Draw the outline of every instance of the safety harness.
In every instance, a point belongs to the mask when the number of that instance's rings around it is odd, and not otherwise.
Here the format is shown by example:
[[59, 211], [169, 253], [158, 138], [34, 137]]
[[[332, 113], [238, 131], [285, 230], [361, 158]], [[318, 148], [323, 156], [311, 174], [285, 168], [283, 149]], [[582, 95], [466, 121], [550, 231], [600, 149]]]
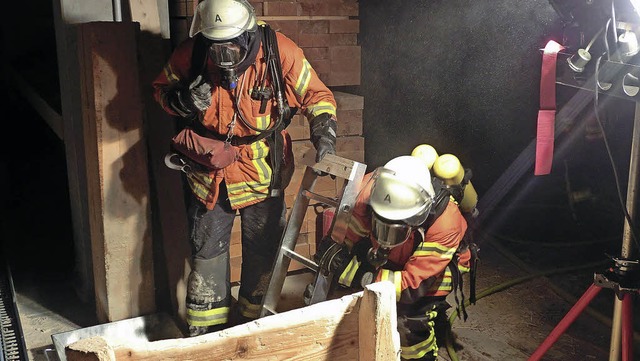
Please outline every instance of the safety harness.
[[[478, 249], [477, 244], [473, 242], [471, 232], [471, 226], [469, 226], [461, 241], [456, 254], [448, 265], [452, 275], [452, 287], [458, 316], [466, 320], [468, 316], [466, 311], [462, 272], [461, 271], [458, 264], [460, 253], [469, 249], [470, 253], [470, 267], [469, 271], [470, 279], [470, 293], [469, 298], [470, 304], [475, 304], [476, 300], [476, 281], [478, 254]], [[462, 201], [464, 194], [464, 188], [470, 181], [472, 174], [471, 170], [466, 169], [464, 178], [460, 184], [450, 185], [446, 185], [442, 180], [437, 177], [432, 177], [435, 194], [434, 206], [432, 208], [425, 224], [425, 230], [433, 224], [438, 217], [440, 217], [446, 208], [451, 197], [459, 205]], [[471, 216], [463, 213], [468, 223], [472, 221]], [[414, 250], [418, 246], [417, 241]]]

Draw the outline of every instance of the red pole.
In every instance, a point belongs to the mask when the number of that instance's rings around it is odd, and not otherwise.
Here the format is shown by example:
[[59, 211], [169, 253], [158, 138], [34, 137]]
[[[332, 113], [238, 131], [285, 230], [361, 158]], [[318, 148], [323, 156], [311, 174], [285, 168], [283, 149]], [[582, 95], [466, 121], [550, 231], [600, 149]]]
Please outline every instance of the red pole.
[[567, 329], [600, 291], [602, 289], [593, 283], [574, 305], [565, 316], [556, 326], [538, 348], [530, 357], [527, 361], [539, 361], [545, 353], [549, 350], [558, 339]]

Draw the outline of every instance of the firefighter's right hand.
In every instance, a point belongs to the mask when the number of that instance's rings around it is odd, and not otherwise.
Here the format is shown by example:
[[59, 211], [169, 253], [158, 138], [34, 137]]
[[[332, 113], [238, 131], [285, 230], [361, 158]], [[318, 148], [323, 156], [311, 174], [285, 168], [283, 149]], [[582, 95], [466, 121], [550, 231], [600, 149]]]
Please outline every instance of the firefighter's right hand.
[[188, 94], [189, 100], [194, 108], [198, 111], [205, 111], [211, 104], [211, 86], [208, 82], [204, 81], [203, 76], [199, 74], [189, 86], [188, 90]]
[[166, 93], [166, 103], [171, 109], [179, 115], [185, 118], [192, 118], [199, 113], [206, 110], [211, 104], [211, 85], [203, 79], [202, 75], [198, 75], [188, 86], [176, 86], [174, 87]]

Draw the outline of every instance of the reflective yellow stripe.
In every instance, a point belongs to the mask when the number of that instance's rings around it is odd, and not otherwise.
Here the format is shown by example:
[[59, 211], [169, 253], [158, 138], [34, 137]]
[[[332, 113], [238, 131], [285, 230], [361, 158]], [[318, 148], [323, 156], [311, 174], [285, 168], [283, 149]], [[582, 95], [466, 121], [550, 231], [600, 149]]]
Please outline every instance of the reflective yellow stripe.
[[397, 271], [393, 273], [394, 280], [393, 280], [396, 290], [396, 301], [399, 301], [401, 296], [402, 288], [402, 276], [401, 271]]
[[452, 259], [456, 251], [454, 248], [448, 248], [436, 243], [432, 242], [421, 242], [414, 253], [415, 256], [433, 256], [448, 259]]
[[357, 260], [357, 257], [354, 256], [340, 276], [338, 280], [339, 283], [348, 287], [351, 286], [356, 273], [362, 263]]
[[307, 60], [303, 58], [303, 63], [301, 71], [296, 82], [294, 90], [300, 98], [304, 97], [311, 79], [311, 66]]
[[229, 307], [221, 307], [208, 310], [197, 310], [187, 309], [187, 323], [192, 326], [212, 326], [226, 323], [228, 319]]
[[272, 175], [272, 171], [270, 166], [267, 162], [267, 157], [269, 154], [269, 149], [265, 141], [258, 142], [251, 143], [251, 147], [254, 157], [252, 162], [258, 173], [259, 180], [263, 182], [266, 180], [270, 180]]
[[[229, 196], [229, 200], [232, 206], [236, 208], [240, 208], [244, 205], [256, 200], [268, 198], [268, 184], [262, 188], [262, 192], [258, 193], [246, 193], [240, 196], [234, 196], [236, 197]], [[257, 191], [257, 189], [253, 189]]]
[[362, 221], [357, 218], [359, 217], [351, 217], [348, 228], [354, 233], [359, 236], [363, 237], [367, 236], [370, 232], [370, 228], [365, 226], [362, 222]]
[[381, 281], [389, 281], [393, 283], [395, 287], [396, 293], [396, 301], [400, 300], [402, 289], [402, 276], [401, 271], [391, 271], [387, 269], [381, 269], [380, 272], [381, 277]]
[[334, 116], [336, 115], [336, 108], [332, 103], [324, 101], [322, 101], [310, 106], [306, 109], [306, 113], [305, 113], [307, 116], [314, 117], [320, 114], [326, 113], [330, 114]]
[[210, 192], [210, 188], [213, 180], [207, 173], [201, 172], [194, 172], [190, 173], [187, 173], [187, 177], [188, 183], [194, 194], [202, 199], [206, 199]]
[[380, 272], [381, 277], [381, 281], [389, 281], [395, 284], [393, 274], [393, 272], [387, 269], [381, 269]]
[[469, 267], [461, 266], [463, 265], [458, 265], [459, 270], [462, 274], [470, 272], [470, 268]]
[[259, 318], [261, 311], [261, 304], [253, 304], [249, 302], [246, 298], [240, 296], [238, 299], [238, 306], [241, 314], [245, 317], [254, 319]]
[[451, 272], [449, 268], [447, 268], [442, 276], [433, 283], [429, 289], [430, 292], [443, 291], [450, 291], [453, 289], [452, 276]]
[[175, 73], [171, 67], [171, 64], [167, 64], [163, 69], [166, 78], [172, 83], [176, 83], [180, 81], [180, 79]]
[[[266, 114], [268, 115], [257, 117], [256, 118], [256, 128], [263, 130], [265, 130], [269, 127], [270, 123], [270, 114]], [[258, 134], [261, 132], [257, 132]]]
[[[438, 348], [433, 327], [431, 327], [431, 331], [429, 337], [425, 340], [421, 342], [411, 346], [401, 346], [401, 357], [404, 359], [418, 359], [423, 357], [429, 352], [433, 351], [435, 357], [437, 357]], [[432, 326], [432, 322], [428, 323]]]

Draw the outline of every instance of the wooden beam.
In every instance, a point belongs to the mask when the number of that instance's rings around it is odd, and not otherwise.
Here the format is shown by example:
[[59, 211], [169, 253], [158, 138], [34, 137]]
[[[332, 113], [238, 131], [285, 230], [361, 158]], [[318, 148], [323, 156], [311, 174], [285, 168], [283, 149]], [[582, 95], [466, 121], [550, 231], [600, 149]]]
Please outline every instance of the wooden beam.
[[365, 292], [360, 306], [359, 321], [359, 360], [383, 361], [399, 359], [400, 353], [400, 340], [397, 331], [397, 314], [395, 304], [395, 287], [391, 282], [373, 283], [368, 288], [369, 292]]
[[10, 65], [5, 65], [9, 68], [5, 73], [11, 77], [13, 82], [21, 93], [22, 95], [31, 105], [43, 119], [56, 135], [62, 140], [64, 139], [63, 120], [61, 115], [49, 105], [45, 99], [19, 74], [17, 70], [13, 69]]
[[143, 112], [139, 81], [136, 38], [140, 28], [138, 23], [95, 22], [78, 25], [78, 53], [81, 70], [80, 88], [83, 108], [84, 154], [87, 170], [87, 191], [90, 207], [89, 214], [97, 315], [100, 322], [116, 321], [155, 312], [155, 287], [154, 283], [151, 217], [149, 202], [149, 186], [146, 143], [144, 139]]
[[395, 289], [391, 283], [383, 282], [367, 286], [364, 291], [305, 307], [265, 317], [261, 319], [217, 332], [190, 338], [172, 339], [149, 342], [132, 340], [110, 340], [96, 335], [97, 339], [81, 340], [66, 347], [65, 352], [68, 361], [118, 361], [182, 360], [201, 361], [210, 360], [213, 354], [217, 360], [254, 360], [281, 359], [356, 361], [380, 361], [399, 360], [399, 337], [395, 324]]

